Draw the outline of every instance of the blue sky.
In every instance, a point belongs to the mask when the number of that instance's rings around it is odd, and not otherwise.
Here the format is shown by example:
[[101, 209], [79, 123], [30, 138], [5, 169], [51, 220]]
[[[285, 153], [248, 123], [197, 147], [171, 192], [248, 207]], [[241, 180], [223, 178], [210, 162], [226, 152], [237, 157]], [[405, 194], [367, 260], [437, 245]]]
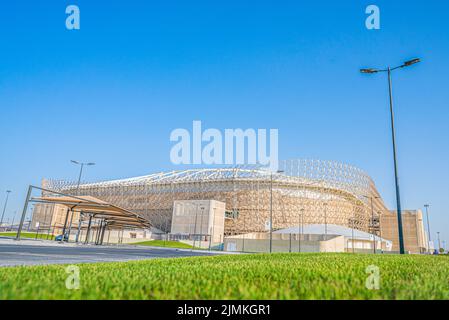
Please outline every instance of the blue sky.
[[[399, 64], [408, 58], [422, 57], [423, 63], [393, 74], [401, 193], [404, 208], [422, 208], [424, 203], [431, 203], [431, 227], [449, 241], [449, 202], [447, 182], [449, 178], [449, 89], [449, 42], [447, 20], [449, 3], [439, 0], [425, 1], [253, 1], [100, 1], [74, 0], [70, 1], [18, 1], [2, 4], [0, 12], [0, 151], [0, 205], [4, 203], [4, 190], [13, 189], [6, 217], [21, 209], [28, 184], [39, 184], [43, 177], [77, 179], [77, 168], [69, 163], [70, 159], [96, 162], [97, 166], [87, 169], [85, 180], [101, 180], [149, 174], [155, 171], [179, 169], [170, 163], [170, 132], [176, 128], [190, 128], [193, 120], [201, 120], [206, 128], [278, 128], [280, 159], [311, 158], [342, 161], [360, 167], [371, 175], [388, 205], [393, 208], [395, 204], [387, 84], [385, 75], [363, 76], [357, 71], [361, 67], [380, 67]], [[70, 31], [65, 28], [65, 7], [70, 4], [79, 5], [81, 12], [81, 30]], [[365, 8], [370, 4], [379, 5], [381, 12], [381, 30], [367, 30]]]

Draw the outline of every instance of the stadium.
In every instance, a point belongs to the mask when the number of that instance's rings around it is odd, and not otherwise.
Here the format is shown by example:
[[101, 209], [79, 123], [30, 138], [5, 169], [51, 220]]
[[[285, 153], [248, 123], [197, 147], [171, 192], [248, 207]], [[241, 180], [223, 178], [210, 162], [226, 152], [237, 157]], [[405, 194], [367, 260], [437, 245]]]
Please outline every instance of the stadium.
[[234, 235], [252, 232], [266, 232], [272, 214], [273, 230], [297, 226], [299, 221], [303, 224], [333, 224], [373, 233], [379, 231], [379, 215], [388, 211], [383, 202], [371, 178], [361, 170], [349, 165], [335, 162], [315, 160], [292, 160], [281, 162], [279, 171], [275, 173], [256, 167], [236, 167], [212, 169], [194, 169], [182, 171], [163, 172], [135, 178], [94, 183], [85, 183], [78, 186], [74, 182], [50, 180], [43, 180], [43, 188], [81, 196], [91, 196], [132, 211], [147, 219], [153, 227], [166, 232], [170, 232], [174, 201], [179, 200], [215, 200], [225, 203], [226, 218], [224, 225], [224, 235]]

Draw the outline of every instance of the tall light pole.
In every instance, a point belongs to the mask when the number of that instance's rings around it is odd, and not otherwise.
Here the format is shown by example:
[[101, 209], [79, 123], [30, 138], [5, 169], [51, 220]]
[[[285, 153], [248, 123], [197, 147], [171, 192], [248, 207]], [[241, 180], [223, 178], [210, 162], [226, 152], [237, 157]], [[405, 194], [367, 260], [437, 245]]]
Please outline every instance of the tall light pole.
[[351, 238], [352, 246], [352, 253], [355, 253], [355, 249], [354, 245], [355, 247], [354, 240], [354, 232], [356, 217], [356, 216], [355, 212], [356, 214], [355, 205], [353, 210], [352, 227], [352, 240]]
[[380, 245], [381, 253], [383, 253], [383, 249], [382, 244], [383, 244], [382, 233], [382, 229], [381, 214], [382, 214], [381, 211], [379, 211], [377, 212], [379, 219], [379, 229]]
[[32, 220], [33, 213], [34, 211], [33, 212], [34, 208], [34, 205], [31, 205], [30, 209], [30, 213], [28, 225], [27, 231], [31, 230], [30, 229], [31, 224]]
[[371, 68], [367, 69], [361, 69], [360, 73], [371, 74], [383, 72], [388, 72], [389, 95], [390, 109], [391, 125], [392, 139], [393, 149], [394, 167], [395, 179], [396, 195], [397, 209], [398, 229], [399, 243], [400, 255], [405, 253], [404, 241], [403, 237], [402, 216], [400, 197], [398, 176], [396, 144], [395, 132], [394, 121], [393, 100], [392, 93], [392, 85], [391, 72], [395, 70], [410, 66], [419, 62], [420, 62], [420, 58], [407, 61], [401, 65], [393, 68], [389, 67], [385, 69], [375, 69]]
[[429, 204], [425, 204], [424, 206], [426, 210], [427, 223], [428, 233], [428, 240], [429, 244], [428, 242], [429, 250], [430, 248], [431, 238], [429, 216], [429, 210], [428, 210], [430, 205]]
[[300, 211], [299, 219], [298, 224], [299, 222], [298, 227], [299, 234], [298, 241], [298, 251], [301, 252], [301, 241], [302, 229], [304, 212], [304, 208], [303, 207]]
[[11, 225], [11, 232], [13, 229], [13, 227], [16, 215], [17, 215], [17, 211], [14, 211], [14, 213]]
[[96, 164], [91, 162], [85, 163], [73, 160], [70, 161], [75, 164], [80, 166], [80, 170], [77, 184], [77, 188], [76, 190], [78, 196], [78, 194], [82, 175], [84, 166], [92, 166]]
[[202, 248], [203, 232], [203, 219], [205, 207], [203, 206], [200, 207], [201, 211], [200, 228], [200, 248]]
[[[370, 199], [371, 211], [371, 228], [373, 235], [373, 252], [375, 255], [376, 251], [376, 237], [374, 225], [374, 211], [373, 198], [372, 196], [368, 196], [364, 195], [367, 199]], [[374, 199], [378, 199], [381, 197], [376, 196]]]
[[9, 195], [11, 192], [11, 190], [6, 190], [6, 197], [3, 209], [2, 215], [0, 221], [0, 227], [2, 226], [3, 220], [7, 205], [9, 199]]
[[[71, 160], [72, 163], [80, 166], [80, 170], [77, 184], [76, 195], [79, 195], [79, 191], [83, 170], [84, 166], [92, 166], [96, 164], [92, 162], [85, 163], [74, 160]], [[78, 242], [78, 239], [81, 225], [83, 217], [83, 215], [80, 211], [78, 224], [78, 231], [76, 237], [76, 242]], [[74, 213], [72, 211], [71, 216], [69, 231], [69, 235], [71, 229], [73, 217]], [[68, 216], [66, 216], [66, 220], [64, 224], [64, 230], [62, 239], [63, 238], [64, 240], [64, 235]]]
[[324, 215], [325, 231], [325, 240], [327, 240], [327, 203], [325, 203], [323, 204], [324, 208]]
[[440, 232], [437, 232], [438, 244], [438, 253], [440, 253], [441, 246], [440, 239]]
[[[270, 235], [269, 252], [272, 253], [272, 242], [273, 224], [273, 172], [271, 172], [270, 177]], [[275, 172], [278, 173], [282, 173], [285, 171], [281, 170], [279, 170]]]
[[194, 240], [192, 250], [195, 248], [196, 240], [196, 235], [197, 223], [198, 209], [199, 205], [197, 204], [191, 204], [196, 207], [195, 212], [194, 228], [193, 237], [194, 235]]

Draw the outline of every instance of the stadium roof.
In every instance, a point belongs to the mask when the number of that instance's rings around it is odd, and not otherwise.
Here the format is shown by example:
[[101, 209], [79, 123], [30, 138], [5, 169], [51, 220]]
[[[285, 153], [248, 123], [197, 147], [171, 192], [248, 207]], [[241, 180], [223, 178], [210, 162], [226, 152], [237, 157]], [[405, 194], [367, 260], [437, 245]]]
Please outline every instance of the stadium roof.
[[[302, 177], [295, 177], [276, 172], [272, 172], [266, 169], [260, 168], [250, 168], [231, 167], [227, 168], [219, 168], [193, 169], [177, 171], [161, 172], [149, 175], [131, 178], [90, 183], [83, 183], [81, 187], [96, 186], [127, 185], [145, 184], [166, 183], [189, 182], [203, 182], [209, 180], [225, 180], [236, 179], [240, 180], [245, 179], [270, 179], [272, 174], [275, 181], [289, 181], [293, 180], [297, 181], [310, 182], [310, 179]], [[313, 181], [318, 186], [320, 181]]]
[[[82, 183], [79, 187], [80, 189], [95, 188], [142, 186], [148, 186], [179, 185], [191, 183], [249, 181], [253, 182], [268, 183], [272, 180], [275, 184], [289, 185], [297, 187], [303, 186], [312, 189], [332, 189], [346, 192], [359, 197], [370, 193], [373, 187], [372, 180], [362, 170], [348, 165], [323, 162], [317, 162], [311, 161], [304, 164], [309, 169], [300, 168], [296, 171], [290, 168], [286, 168], [285, 172], [272, 172], [267, 168], [249, 165], [220, 168], [192, 169], [177, 171], [161, 172], [143, 176], [130, 178], [88, 183]], [[75, 182], [49, 179], [44, 181], [47, 188], [55, 190], [62, 190], [66, 192], [77, 189], [79, 185]]]
[[[354, 188], [365, 189], [370, 186], [372, 182], [371, 178], [362, 170], [356, 167], [346, 164], [333, 161], [327, 161], [308, 159], [294, 159], [288, 160], [280, 161], [279, 166], [280, 172], [272, 171], [267, 167], [259, 165], [241, 165], [216, 168], [201, 168], [176, 171], [161, 172], [143, 176], [130, 178], [90, 183], [82, 183], [80, 187], [127, 186], [195, 182], [237, 180], [256, 180], [265, 181], [272, 178], [275, 182], [292, 182], [298, 184], [303, 184], [324, 187], [335, 187], [354, 190]], [[61, 183], [66, 187], [71, 186], [76, 187], [78, 183], [69, 181], [47, 180], [55, 184]]]

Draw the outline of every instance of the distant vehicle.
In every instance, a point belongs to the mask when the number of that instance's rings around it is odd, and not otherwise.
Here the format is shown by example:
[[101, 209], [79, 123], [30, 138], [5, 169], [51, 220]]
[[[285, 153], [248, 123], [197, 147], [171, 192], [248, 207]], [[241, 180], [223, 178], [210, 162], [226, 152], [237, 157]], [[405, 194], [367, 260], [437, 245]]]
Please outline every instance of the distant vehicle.
[[64, 241], [68, 241], [68, 235], [66, 232], [64, 235], [64, 240], [63, 240], [63, 236], [62, 234], [55, 237], [55, 241]]

